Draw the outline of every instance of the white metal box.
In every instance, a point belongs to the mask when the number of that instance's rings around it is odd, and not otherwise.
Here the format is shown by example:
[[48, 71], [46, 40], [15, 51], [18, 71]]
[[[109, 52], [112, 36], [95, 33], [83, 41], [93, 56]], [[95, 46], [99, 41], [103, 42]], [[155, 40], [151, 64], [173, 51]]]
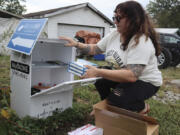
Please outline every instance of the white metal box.
[[[70, 62], [75, 60], [75, 47], [66, 47], [64, 46], [66, 42], [64, 40], [54, 39], [39, 39], [36, 43], [31, 55], [27, 55], [12, 50], [11, 61], [11, 73], [10, 71], [11, 77], [11, 106], [17, 113], [21, 118], [27, 115], [39, 118], [44, 118], [52, 114], [53, 110], [59, 109], [63, 110], [67, 108], [72, 106], [73, 92], [73, 85], [83, 85], [94, 82], [97, 78], [86, 79], [80, 80], [75, 80], [74, 82], [74, 77], [72, 73], [67, 72], [67, 64]], [[44, 85], [49, 87], [33, 93], [33, 87], [39, 85]]]

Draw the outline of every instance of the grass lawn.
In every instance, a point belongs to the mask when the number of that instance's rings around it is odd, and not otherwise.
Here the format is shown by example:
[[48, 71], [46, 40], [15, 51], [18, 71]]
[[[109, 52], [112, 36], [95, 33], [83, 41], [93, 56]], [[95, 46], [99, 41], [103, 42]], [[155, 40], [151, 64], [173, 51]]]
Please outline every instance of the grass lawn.
[[[10, 102], [9, 99], [10, 87], [9, 89], [10, 83], [10, 74], [9, 76], [10, 62], [9, 57], [5, 56], [0, 56], [0, 113], [1, 111], [0, 118], [0, 135], [42, 135], [54, 135], [58, 134], [62, 135], [66, 135], [68, 131], [70, 131], [76, 128], [85, 124], [90, 123], [94, 124], [94, 118], [89, 116], [89, 114], [92, 110], [92, 106], [100, 100], [99, 96], [93, 85], [83, 86], [84, 87], [75, 88], [74, 92], [73, 101], [73, 107], [68, 109], [63, 112], [54, 112], [53, 116], [51, 116], [45, 119], [38, 119], [27, 117], [20, 119], [13, 110], [11, 110], [9, 106]], [[157, 119], [159, 123], [160, 127], [160, 135], [180, 135], [180, 100], [173, 104], [172, 103], [164, 104], [158, 101], [152, 100], [154, 99], [150, 99], [146, 101], [150, 104], [151, 108], [149, 115]], [[180, 92], [175, 86], [170, 86], [166, 84], [173, 79], [180, 79], [180, 68], [169, 68], [161, 70], [163, 74], [164, 82], [163, 86], [161, 88], [158, 93], [161, 93], [162, 97], [164, 91], [171, 90], [176, 93]], [[91, 61], [100, 65], [106, 65], [106, 63], [101, 61], [95, 61]], [[2, 113], [2, 110], [6, 112]], [[1, 116], [5, 113], [6, 115]]]

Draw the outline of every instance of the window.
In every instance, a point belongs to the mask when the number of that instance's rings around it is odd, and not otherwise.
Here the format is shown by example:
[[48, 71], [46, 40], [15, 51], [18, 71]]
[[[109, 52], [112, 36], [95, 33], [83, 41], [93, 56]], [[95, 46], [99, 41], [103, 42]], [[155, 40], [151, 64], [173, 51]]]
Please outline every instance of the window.
[[164, 41], [167, 43], [177, 43], [179, 40], [180, 42], [180, 40], [172, 36], [166, 35], [164, 35]]
[[163, 43], [163, 35], [161, 33], [159, 37], [159, 42], [162, 43]]

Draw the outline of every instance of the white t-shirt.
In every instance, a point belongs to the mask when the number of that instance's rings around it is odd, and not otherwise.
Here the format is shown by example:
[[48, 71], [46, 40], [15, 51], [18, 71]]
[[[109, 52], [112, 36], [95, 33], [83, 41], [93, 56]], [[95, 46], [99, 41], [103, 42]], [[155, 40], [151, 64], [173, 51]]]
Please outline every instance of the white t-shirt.
[[155, 55], [155, 49], [152, 42], [150, 38], [149, 37], [146, 41], [146, 36], [144, 35], [139, 38], [139, 42], [135, 47], [135, 43], [134, 38], [131, 39], [126, 50], [121, 49], [122, 46], [120, 40], [120, 33], [116, 30], [114, 31], [113, 31], [106, 36], [100, 41], [99, 41], [97, 45], [100, 49], [101, 51], [105, 52], [106, 56], [105, 60], [110, 63], [116, 68], [118, 69], [123, 67], [127, 65], [128, 64], [141, 64], [146, 65], [145, 68], [142, 73], [139, 77], [138, 80], [142, 80], [143, 81], [148, 82], [156, 86], [161, 86], [162, 84], [162, 77], [161, 73], [158, 68], [157, 63], [157, 58]]

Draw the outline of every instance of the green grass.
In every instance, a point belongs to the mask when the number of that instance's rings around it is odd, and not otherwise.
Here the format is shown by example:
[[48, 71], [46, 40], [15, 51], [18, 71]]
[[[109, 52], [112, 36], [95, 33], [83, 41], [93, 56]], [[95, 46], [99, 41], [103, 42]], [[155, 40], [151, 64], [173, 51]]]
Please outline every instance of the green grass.
[[151, 112], [150, 110], [149, 116], [151, 116], [155, 118], [158, 122], [160, 126], [160, 135], [179, 135], [180, 133], [180, 104], [168, 104], [168, 105], [160, 103], [160, 102], [150, 99], [147, 102], [149, 103], [151, 107]]
[[169, 82], [176, 79], [180, 79], [180, 68], [177, 68], [171, 67], [169, 68], [160, 70], [162, 71], [163, 79], [163, 86], [161, 87], [161, 91], [166, 91], [170, 89], [172, 91], [176, 93], [180, 93], [180, 91], [178, 87], [176, 86], [171, 85], [171, 86], [167, 84], [171, 83]]
[[[91, 85], [75, 88], [74, 92], [73, 101], [73, 107], [68, 109], [63, 112], [54, 112], [53, 116], [51, 116], [45, 119], [38, 119], [27, 117], [20, 119], [9, 107], [9, 89], [10, 77], [9, 72], [10, 64], [8, 56], [0, 56], [0, 109], [4, 109], [8, 110], [11, 115], [11, 118], [7, 120], [0, 115], [0, 134], [4, 135], [8, 134], [13, 135], [25, 135], [29, 134], [36, 135], [55, 135], [57, 134], [66, 135], [68, 131], [73, 130], [85, 124], [90, 123], [94, 124], [94, 118], [89, 116], [89, 114], [92, 110], [92, 105], [100, 101], [99, 96], [93, 85]], [[160, 135], [180, 135], [180, 100], [175, 104], [164, 104], [158, 101], [151, 99], [147, 100], [151, 107], [151, 110], [149, 115], [157, 119], [159, 123], [160, 127]], [[164, 84], [159, 91], [160, 96], [164, 96], [163, 92], [169, 90], [173, 90], [175, 93], [179, 91], [173, 86], [167, 86], [166, 82], [176, 79], [180, 79], [180, 68], [169, 68], [167, 69], [163, 69], [162, 72], [164, 80]], [[106, 65], [106, 63], [101, 61], [96, 61], [90, 60], [99, 65]], [[79, 79], [77, 76], [75, 79]]]
[[9, 71], [10, 71], [10, 67], [9, 64], [10, 66], [10, 61], [8, 56], [0, 56], [0, 87], [9, 87], [10, 81], [10, 79], [9, 74], [10, 76]]
[[[160, 70], [162, 71], [163, 79], [166, 80], [179, 79], [180, 79], [180, 68], [168, 67], [170, 68]], [[172, 73], [172, 71], [173, 71], [173, 72]]]

